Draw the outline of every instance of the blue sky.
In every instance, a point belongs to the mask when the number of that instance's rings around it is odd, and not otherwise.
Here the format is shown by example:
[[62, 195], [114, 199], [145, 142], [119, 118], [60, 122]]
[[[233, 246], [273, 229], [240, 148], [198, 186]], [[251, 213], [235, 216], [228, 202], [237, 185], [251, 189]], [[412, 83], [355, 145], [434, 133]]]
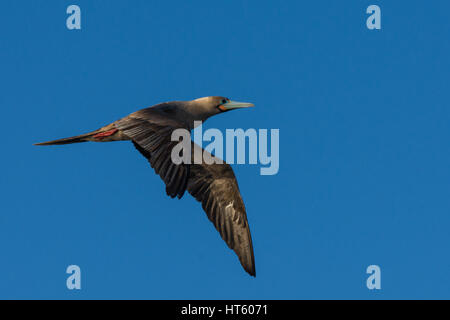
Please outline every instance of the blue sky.
[[[119, 299], [339, 299], [450, 298], [450, 152], [448, 147], [450, 112], [448, 106], [450, 59], [449, 1], [434, 1], [432, 6], [423, 1], [163, 1], [40, 1], [2, 1], [0, 8], [0, 74], [3, 140], [0, 229], [0, 298]], [[187, 100], [210, 95], [222, 95], [238, 100], [253, 102], [257, 108], [227, 113], [206, 121], [204, 128], [280, 128], [280, 172], [273, 176], [259, 176], [259, 166], [245, 165], [234, 166], [246, 207], [255, 249], [257, 278], [248, 276], [207, 219], [199, 204], [188, 195], [175, 201], [165, 195], [163, 183], [129, 142], [96, 144], [89, 143], [57, 147], [34, 147], [32, 143], [79, 134], [98, 128], [139, 109], [167, 100]], [[74, 263], [82, 267], [82, 290], [70, 292], [66, 287], [66, 267]], [[66, 9], [72, 3], [82, 7], [82, 30], [69, 31], [66, 27]], [[366, 28], [366, 9], [371, 3], [381, 6], [383, 29], [371, 31]], [[366, 288], [366, 267], [372, 264], [381, 266], [381, 291], [371, 291]]]

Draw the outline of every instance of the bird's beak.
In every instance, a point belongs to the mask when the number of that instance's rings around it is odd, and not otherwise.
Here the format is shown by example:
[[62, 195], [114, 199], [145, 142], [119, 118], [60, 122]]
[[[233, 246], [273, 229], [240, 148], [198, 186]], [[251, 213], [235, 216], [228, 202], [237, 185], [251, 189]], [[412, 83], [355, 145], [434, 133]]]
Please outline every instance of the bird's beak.
[[245, 108], [252, 107], [255, 105], [251, 103], [232, 101], [228, 101], [228, 102], [220, 106], [222, 110], [230, 110], [240, 108]]

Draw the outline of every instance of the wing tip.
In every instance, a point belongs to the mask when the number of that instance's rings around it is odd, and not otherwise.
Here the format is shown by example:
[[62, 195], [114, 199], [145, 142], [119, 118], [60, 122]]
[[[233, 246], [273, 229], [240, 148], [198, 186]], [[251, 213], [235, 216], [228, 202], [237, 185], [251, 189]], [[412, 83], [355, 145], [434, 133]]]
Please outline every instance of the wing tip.
[[242, 264], [243, 267], [246, 272], [251, 276], [255, 278], [256, 278], [256, 273], [254, 261], [250, 266]]

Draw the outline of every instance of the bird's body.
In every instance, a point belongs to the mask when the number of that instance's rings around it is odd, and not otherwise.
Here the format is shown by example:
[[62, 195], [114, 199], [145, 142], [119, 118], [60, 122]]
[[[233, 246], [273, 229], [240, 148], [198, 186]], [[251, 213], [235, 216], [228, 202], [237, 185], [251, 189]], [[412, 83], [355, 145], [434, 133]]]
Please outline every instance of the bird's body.
[[[166, 192], [169, 196], [181, 198], [186, 190], [201, 203], [203, 208], [207, 215], [229, 247], [235, 251], [243, 267], [250, 275], [255, 276], [255, 267], [252, 241], [246, 215], [245, 207], [240, 194], [237, 182], [232, 169], [228, 164], [209, 161], [197, 165], [193, 160], [190, 165], [186, 163], [176, 164], [171, 160], [171, 150], [178, 143], [171, 140], [171, 134], [176, 129], [193, 130], [195, 121], [204, 121], [214, 115], [233, 109], [252, 106], [252, 104], [234, 102], [222, 97], [206, 97], [190, 101], [177, 101], [162, 103], [155, 106], [137, 111], [119, 120], [92, 132], [72, 137], [36, 144], [40, 145], [57, 145], [91, 141], [100, 142], [131, 140], [136, 148], [147, 160], [164, 182], [166, 186]], [[196, 148], [202, 148], [192, 142], [192, 159]], [[203, 157], [215, 157], [202, 149]]]

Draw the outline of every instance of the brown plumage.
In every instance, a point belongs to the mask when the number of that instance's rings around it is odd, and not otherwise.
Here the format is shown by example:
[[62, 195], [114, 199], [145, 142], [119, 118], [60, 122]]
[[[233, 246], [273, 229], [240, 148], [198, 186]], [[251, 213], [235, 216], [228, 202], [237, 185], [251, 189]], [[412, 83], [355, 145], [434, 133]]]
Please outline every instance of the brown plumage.
[[[171, 150], [178, 142], [170, 141], [173, 130], [180, 128], [190, 130], [194, 129], [194, 121], [204, 121], [211, 116], [234, 109], [252, 106], [252, 104], [235, 102], [223, 97], [206, 97], [190, 101], [176, 101], [159, 104], [133, 113], [113, 123], [92, 132], [73, 137], [39, 143], [35, 145], [57, 145], [91, 141], [99, 142], [131, 140], [136, 148], [149, 162], [151, 166], [164, 182], [166, 186], [166, 193], [172, 198], [176, 197], [181, 198], [186, 190], [201, 203], [206, 214], [228, 246], [236, 253], [243, 267], [250, 275], [255, 276], [255, 265], [252, 241], [244, 204], [232, 168], [224, 162], [220, 164], [210, 161], [201, 164], [174, 164], [171, 159]], [[201, 148], [192, 142], [192, 160], [195, 148]], [[212, 159], [216, 158], [202, 149], [202, 153]]]

